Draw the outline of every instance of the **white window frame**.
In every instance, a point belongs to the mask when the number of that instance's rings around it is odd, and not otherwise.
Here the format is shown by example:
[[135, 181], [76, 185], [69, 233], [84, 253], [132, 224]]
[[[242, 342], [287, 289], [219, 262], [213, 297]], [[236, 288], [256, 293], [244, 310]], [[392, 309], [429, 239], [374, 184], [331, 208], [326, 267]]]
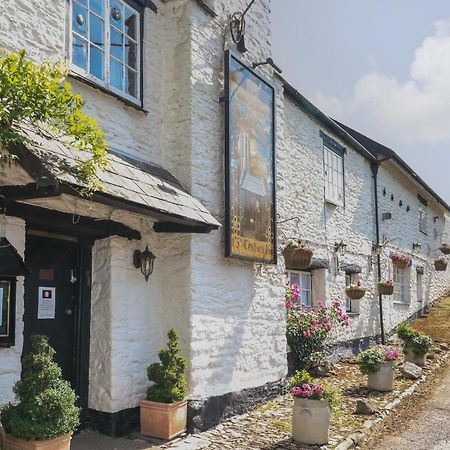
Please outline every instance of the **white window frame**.
[[409, 304], [409, 284], [408, 273], [409, 269], [399, 269], [393, 266], [393, 280], [395, 284], [394, 288], [393, 301], [400, 304]]
[[325, 201], [342, 207], [344, 203], [344, 161], [343, 156], [340, 155], [335, 151], [330, 148], [324, 143], [323, 146], [323, 155], [324, 159], [323, 163], [325, 190]]
[[[110, 50], [110, 26], [111, 4], [110, 0], [103, 0], [103, 4], [105, 13], [103, 19], [96, 13], [87, 8], [88, 16], [90, 12], [104, 21], [104, 65], [103, 70], [104, 76], [104, 80], [99, 79], [89, 72], [90, 60], [90, 51], [89, 47], [91, 43], [89, 34], [89, 27], [87, 27], [86, 37], [80, 35], [72, 29], [73, 15], [73, 0], [69, 1], [69, 43], [68, 50], [71, 72], [94, 83], [119, 96], [139, 106], [142, 106], [141, 93], [142, 68], [141, 59], [141, 54], [143, 42], [141, 34], [141, 21], [144, 20], [144, 9], [140, 11], [133, 7], [126, 0], [116, 0], [126, 6], [136, 13], [137, 17], [136, 38], [136, 58], [137, 56], [136, 67], [137, 97], [135, 97], [115, 87], [110, 84], [110, 63], [111, 59]], [[74, 34], [88, 43], [88, 48], [86, 70], [81, 68], [72, 62], [72, 46]], [[124, 62], [125, 67], [128, 65]]]
[[[310, 307], [313, 305], [312, 294], [312, 276], [311, 272], [304, 271], [288, 270], [286, 274], [289, 280], [289, 285], [297, 284], [299, 285], [301, 305]], [[295, 274], [298, 275], [299, 283], [292, 283], [291, 278], [291, 274]], [[303, 303], [303, 297], [302, 292], [308, 292], [308, 303]], [[303, 277], [308, 277], [308, 286], [304, 287], [302, 284]]]
[[425, 234], [428, 234], [428, 217], [427, 206], [420, 202], [419, 209], [419, 231]]
[[424, 277], [422, 273], [417, 272], [416, 275], [416, 289], [417, 301], [422, 304], [424, 295], [423, 283]]

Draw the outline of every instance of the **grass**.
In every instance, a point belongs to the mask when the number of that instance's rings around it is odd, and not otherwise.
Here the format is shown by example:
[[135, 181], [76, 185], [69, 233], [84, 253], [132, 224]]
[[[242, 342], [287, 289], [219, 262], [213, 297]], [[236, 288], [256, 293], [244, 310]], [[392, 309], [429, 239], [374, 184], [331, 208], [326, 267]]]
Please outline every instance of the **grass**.
[[425, 318], [420, 318], [414, 321], [413, 326], [414, 328], [427, 334], [435, 341], [450, 343], [450, 328], [449, 324], [450, 320], [450, 296], [441, 301], [433, 307], [431, 309], [429, 316]]

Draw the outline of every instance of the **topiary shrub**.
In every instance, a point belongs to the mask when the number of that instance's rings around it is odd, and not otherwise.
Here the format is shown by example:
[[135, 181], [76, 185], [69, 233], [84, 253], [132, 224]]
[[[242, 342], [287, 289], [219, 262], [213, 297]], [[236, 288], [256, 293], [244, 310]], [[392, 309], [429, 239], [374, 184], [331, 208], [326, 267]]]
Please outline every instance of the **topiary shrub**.
[[13, 389], [18, 403], [9, 405], [1, 411], [0, 418], [6, 433], [16, 438], [28, 441], [34, 440], [39, 441], [53, 439], [73, 432], [79, 425], [80, 409], [75, 406], [76, 395], [68, 382], [62, 379], [61, 369], [53, 360], [55, 350], [49, 346], [47, 336], [35, 335], [32, 338], [32, 352], [23, 358], [23, 371], [21, 379], [17, 381]]
[[179, 337], [177, 332], [174, 328], [168, 331], [168, 349], [161, 349], [158, 354], [161, 363], [153, 363], [147, 368], [148, 379], [154, 383], [147, 391], [147, 400], [164, 403], [172, 403], [180, 401], [186, 397], [188, 392], [185, 374], [187, 366], [187, 360], [180, 354]]

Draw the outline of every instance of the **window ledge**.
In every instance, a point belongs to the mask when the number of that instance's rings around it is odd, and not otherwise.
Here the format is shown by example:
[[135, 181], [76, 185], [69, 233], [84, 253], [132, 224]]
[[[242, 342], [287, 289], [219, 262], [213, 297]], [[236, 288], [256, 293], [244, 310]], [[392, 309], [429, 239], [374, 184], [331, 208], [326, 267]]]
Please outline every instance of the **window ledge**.
[[80, 82], [88, 85], [93, 88], [97, 89], [106, 94], [116, 99], [125, 104], [125, 105], [146, 114], [150, 113], [140, 105], [133, 102], [115, 93], [100, 85], [99, 85], [92, 81], [74, 72], [70, 72], [68, 75], [69, 78], [72, 78]]
[[325, 203], [331, 206], [338, 207], [343, 207], [343, 203], [334, 201], [329, 199], [325, 198]]
[[394, 306], [395, 305], [404, 306], [410, 306], [410, 302], [405, 302], [393, 301]]
[[346, 312], [346, 315], [351, 318], [353, 317], [357, 317], [361, 314], [358, 312]]

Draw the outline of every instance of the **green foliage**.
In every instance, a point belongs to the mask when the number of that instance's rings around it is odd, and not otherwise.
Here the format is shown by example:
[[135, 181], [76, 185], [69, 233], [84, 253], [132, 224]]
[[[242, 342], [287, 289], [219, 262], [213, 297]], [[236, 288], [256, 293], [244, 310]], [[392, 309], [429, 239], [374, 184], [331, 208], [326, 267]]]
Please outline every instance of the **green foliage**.
[[148, 379], [155, 383], [148, 388], [147, 396], [147, 400], [165, 403], [171, 403], [183, 400], [187, 395], [188, 392], [185, 374], [187, 365], [186, 359], [180, 354], [179, 337], [175, 328], [168, 331], [168, 349], [162, 349], [157, 353], [161, 362], [152, 364], [147, 368]]
[[409, 323], [405, 321], [398, 325], [396, 329], [397, 334], [399, 338], [403, 341], [403, 351], [405, 352], [408, 347], [418, 356], [422, 356], [426, 354], [433, 346], [433, 340], [427, 335], [412, 328]]
[[304, 370], [297, 370], [292, 377], [289, 378], [288, 383], [290, 389], [291, 389], [297, 386], [300, 386], [305, 383], [310, 383], [312, 379], [311, 375], [306, 371]]
[[324, 384], [322, 386], [324, 387], [323, 398], [327, 399], [329, 403], [329, 406], [331, 410], [336, 410], [341, 402], [342, 402], [343, 397], [342, 396], [342, 392], [336, 387]]
[[[96, 120], [82, 113], [84, 102], [81, 96], [72, 92], [70, 84], [64, 81], [68, 72], [61, 63], [44, 63], [40, 65], [35, 64], [25, 59], [25, 51], [21, 50], [17, 55], [0, 51], [0, 148], [6, 149], [11, 144], [28, 143], [28, 138], [21, 132], [20, 127], [32, 126], [57, 135], [67, 136], [70, 140], [70, 145], [74, 146], [80, 150], [92, 154], [90, 158], [74, 169], [82, 177], [87, 184], [88, 193], [102, 188], [100, 182], [96, 174], [98, 169], [103, 169], [108, 166], [107, 147], [103, 132], [98, 126]], [[0, 159], [4, 161], [4, 154]]]
[[364, 374], [369, 374], [377, 372], [381, 368], [382, 364], [386, 361], [385, 353], [384, 349], [380, 346], [375, 346], [360, 353], [357, 361], [360, 371]]
[[23, 363], [23, 372], [21, 380], [17, 381], [14, 387], [14, 392], [19, 403], [9, 405], [1, 411], [0, 418], [6, 432], [17, 438], [24, 440], [35, 440], [39, 441], [56, 438], [74, 431], [79, 425], [79, 408], [75, 407], [76, 396], [69, 382], [62, 379], [60, 367], [52, 360], [55, 353], [53, 348], [48, 345], [48, 340], [47, 336], [33, 335], [32, 340], [32, 346], [33, 352], [25, 356]]

